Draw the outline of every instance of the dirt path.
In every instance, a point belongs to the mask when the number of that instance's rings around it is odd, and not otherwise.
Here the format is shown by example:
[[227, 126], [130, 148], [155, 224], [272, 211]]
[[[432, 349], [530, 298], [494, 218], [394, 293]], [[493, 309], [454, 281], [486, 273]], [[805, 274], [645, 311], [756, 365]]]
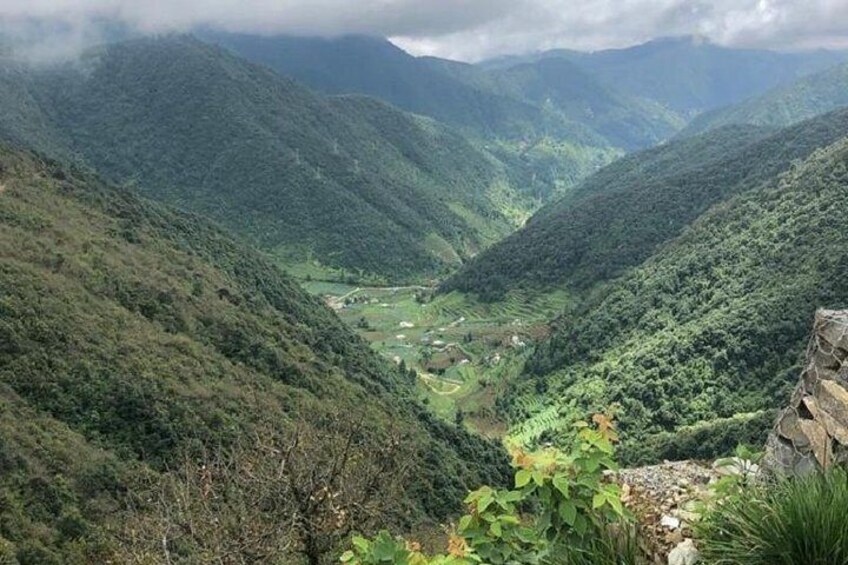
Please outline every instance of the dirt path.
[[342, 296], [334, 297], [336, 296], [330, 296], [326, 298], [326, 304], [334, 310], [340, 310], [343, 308], [345, 300], [358, 292], [362, 291], [362, 288], [358, 287], [353, 290]]
[[[431, 374], [425, 373], [419, 373], [418, 375], [425, 384], [436, 394], [443, 396], [447, 396], [455, 394], [461, 389], [462, 383], [439, 378]], [[451, 386], [450, 390], [438, 390], [433, 386], [433, 382], [437, 382], [442, 384], [446, 384]]]

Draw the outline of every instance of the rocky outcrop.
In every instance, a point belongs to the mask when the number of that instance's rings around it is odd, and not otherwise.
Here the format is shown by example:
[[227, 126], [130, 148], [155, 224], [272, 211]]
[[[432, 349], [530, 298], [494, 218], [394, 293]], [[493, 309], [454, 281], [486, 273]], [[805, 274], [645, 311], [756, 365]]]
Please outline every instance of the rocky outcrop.
[[816, 313], [813, 335], [808, 349], [805, 367], [788, 407], [781, 413], [767, 443], [764, 464], [766, 470], [779, 475], [802, 475], [836, 464], [848, 464], [848, 311], [830, 311], [822, 310]]

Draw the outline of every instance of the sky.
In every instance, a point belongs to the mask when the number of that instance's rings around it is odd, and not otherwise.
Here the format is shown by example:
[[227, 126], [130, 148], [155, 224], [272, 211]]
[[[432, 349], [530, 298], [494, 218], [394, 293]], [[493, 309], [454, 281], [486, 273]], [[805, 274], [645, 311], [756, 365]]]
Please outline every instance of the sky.
[[848, 0], [0, 0], [0, 34], [20, 52], [37, 59], [72, 57], [87, 46], [103, 41], [115, 29], [144, 33], [184, 32], [201, 27], [268, 35], [278, 33], [331, 36], [352, 33], [384, 36], [410, 52], [468, 61], [555, 48], [590, 50], [628, 46], [659, 37], [697, 34], [723, 45], [792, 50], [814, 48], [848, 48]]

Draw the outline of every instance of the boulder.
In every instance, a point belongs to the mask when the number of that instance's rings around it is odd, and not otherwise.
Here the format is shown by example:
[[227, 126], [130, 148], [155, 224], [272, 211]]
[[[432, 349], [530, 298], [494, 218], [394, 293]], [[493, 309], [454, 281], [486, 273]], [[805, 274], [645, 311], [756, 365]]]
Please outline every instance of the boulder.
[[816, 315], [813, 331], [805, 362], [805, 367], [787, 408], [781, 412], [767, 442], [763, 466], [766, 471], [783, 476], [795, 476], [802, 475], [837, 464], [848, 463], [848, 311], [836, 311], [820, 310]]
[[668, 565], [694, 565], [699, 561], [700, 555], [692, 539], [686, 539], [677, 545], [668, 555]]

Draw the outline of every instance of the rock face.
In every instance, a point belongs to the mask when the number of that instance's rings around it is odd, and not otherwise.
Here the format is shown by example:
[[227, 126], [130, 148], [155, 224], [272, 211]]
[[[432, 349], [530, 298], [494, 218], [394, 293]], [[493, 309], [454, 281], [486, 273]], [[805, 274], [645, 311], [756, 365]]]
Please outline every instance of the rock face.
[[782, 412], [767, 442], [764, 463], [766, 470], [779, 475], [802, 475], [837, 464], [845, 465], [848, 461], [848, 311], [832, 311], [820, 310], [816, 315], [813, 336], [807, 352], [806, 366], [788, 407]]

